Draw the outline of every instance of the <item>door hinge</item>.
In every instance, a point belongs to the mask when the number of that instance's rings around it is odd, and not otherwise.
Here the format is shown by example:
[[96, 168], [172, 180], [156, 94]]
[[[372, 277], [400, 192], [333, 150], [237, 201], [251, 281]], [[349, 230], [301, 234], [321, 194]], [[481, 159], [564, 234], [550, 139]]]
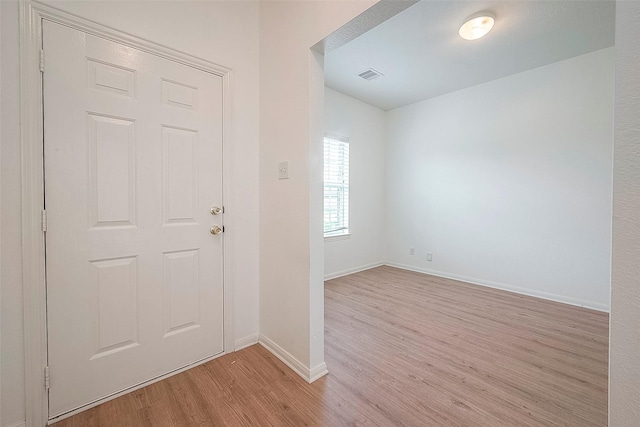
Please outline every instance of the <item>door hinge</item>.
[[42, 210], [41, 223], [43, 233], [44, 232], [46, 232], [48, 223], [47, 212], [46, 210]]
[[45, 71], [45, 57], [44, 50], [41, 49], [40, 51], [39, 62], [40, 71], [43, 72]]
[[44, 385], [47, 390], [50, 388], [50, 371], [48, 366], [47, 365], [44, 369]]

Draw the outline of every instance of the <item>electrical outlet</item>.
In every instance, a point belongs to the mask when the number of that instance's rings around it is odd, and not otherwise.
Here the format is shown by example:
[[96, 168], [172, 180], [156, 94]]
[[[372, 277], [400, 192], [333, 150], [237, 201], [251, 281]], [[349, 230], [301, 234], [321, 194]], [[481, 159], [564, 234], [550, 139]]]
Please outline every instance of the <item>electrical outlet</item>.
[[433, 253], [428, 252], [426, 255], [426, 260], [428, 261], [432, 261], [433, 259]]
[[410, 247], [409, 254], [413, 256], [414, 254], [415, 256], [415, 248], [412, 247], [411, 249]]
[[289, 178], [288, 172], [289, 170], [288, 165], [288, 161], [284, 161], [279, 163], [278, 168], [279, 166], [279, 178], [280, 180]]

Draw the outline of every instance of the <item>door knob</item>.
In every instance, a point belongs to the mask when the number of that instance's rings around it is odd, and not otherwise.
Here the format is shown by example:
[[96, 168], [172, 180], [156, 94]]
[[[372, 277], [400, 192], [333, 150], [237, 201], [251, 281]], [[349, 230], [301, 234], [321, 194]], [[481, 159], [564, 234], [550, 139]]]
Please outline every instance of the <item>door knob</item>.
[[220, 226], [216, 225], [215, 225], [210, 228], [210, 232], [212, 235], [216, 235], [220, 234], [223, 230]]
[[212, 206], [210, 209], [210, 213], [213, 215], [218, 215], [223, 212], [222, 208], [221, 208], [218, 206]]

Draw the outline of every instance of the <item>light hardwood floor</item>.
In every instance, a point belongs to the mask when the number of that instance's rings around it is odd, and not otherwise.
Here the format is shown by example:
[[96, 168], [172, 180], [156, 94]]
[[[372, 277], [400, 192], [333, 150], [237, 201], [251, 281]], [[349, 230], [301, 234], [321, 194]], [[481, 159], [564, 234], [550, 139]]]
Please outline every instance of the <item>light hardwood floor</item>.
[[331, 374], [309, 385], [263, 348], [257, 345], [220, 358], [57, 423], [56, 427], [83, 426], [461, 426], [607, 426], [608, 314], [388, 267], [381, 267], [326, 282], [325, 303], [326, 361]]

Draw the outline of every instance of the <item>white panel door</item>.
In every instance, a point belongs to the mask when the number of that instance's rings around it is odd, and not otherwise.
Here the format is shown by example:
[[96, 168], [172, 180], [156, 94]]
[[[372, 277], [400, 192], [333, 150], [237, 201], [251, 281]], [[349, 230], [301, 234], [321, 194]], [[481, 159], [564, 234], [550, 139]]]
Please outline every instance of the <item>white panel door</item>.
[[209, 208], [222, 203], [222, 77], [51, 22], [44, 21], [43, 38], [46, 66], [44, 74], [45, 202], [48, 219], [46, 242], [48, 341], [50, 376], [50, 417], [54, 417], [211, 356], [223, 352], [223, 269], [222, 236], [209, 233], [212, 226], [222, 224], [222, 214], [212, 215]]

